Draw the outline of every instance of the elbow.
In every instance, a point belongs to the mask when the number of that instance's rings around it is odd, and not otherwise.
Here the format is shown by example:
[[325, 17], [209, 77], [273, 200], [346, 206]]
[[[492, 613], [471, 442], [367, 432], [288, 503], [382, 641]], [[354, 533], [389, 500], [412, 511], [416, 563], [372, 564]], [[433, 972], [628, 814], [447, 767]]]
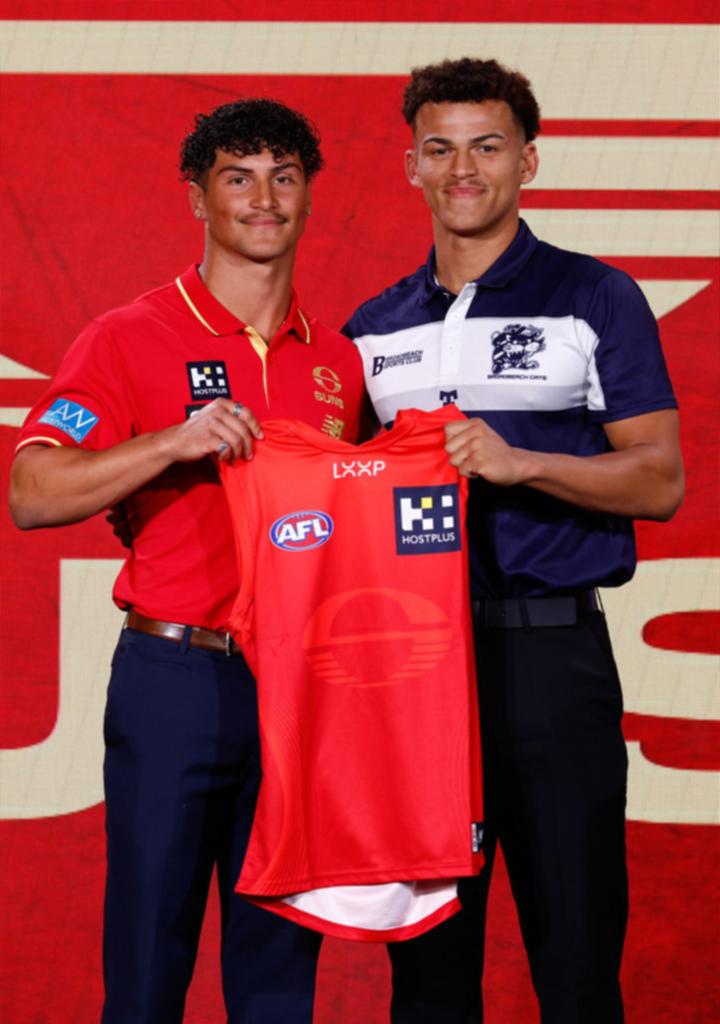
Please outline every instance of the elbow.
[[684, 474], [680, 472], [676, 477], [666, 483], [658, 492], [656, 506], [649, 518], [662, 522], [667, 522], [672, 519], [680, 507], [684, 498], [685, 488]]
[[9, 498], [9, 506], [12, 519], [15, 526], [24, 531], [33, 529], [42, 525], [40, 517], [30, 504], [26, 502], [11, 488]]
[[19, 470], [16, 462], [11, 473], [8, 497], [8, 502], [11, 516], [15, 526], [24, 531], [34, 529], [44, 525], [43, 507], [38, 498], [33, 499], [34, 490], [28, 486], [28, 475]]

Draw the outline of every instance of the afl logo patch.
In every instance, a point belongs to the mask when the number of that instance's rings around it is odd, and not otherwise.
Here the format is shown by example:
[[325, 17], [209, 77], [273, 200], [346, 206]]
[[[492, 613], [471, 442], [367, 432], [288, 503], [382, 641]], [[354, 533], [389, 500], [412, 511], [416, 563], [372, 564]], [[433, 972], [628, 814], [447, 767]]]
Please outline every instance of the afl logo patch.
[[276, 547], [289, 551], [304, 551], [316, 548], [326, 543], [330, 538], [334, 529], [334, 523], [330, 516], [323, 512], [316, 510], [303, 510], [290, 513], [275, 521], [270, 528], [269, 535], [271, 541]]

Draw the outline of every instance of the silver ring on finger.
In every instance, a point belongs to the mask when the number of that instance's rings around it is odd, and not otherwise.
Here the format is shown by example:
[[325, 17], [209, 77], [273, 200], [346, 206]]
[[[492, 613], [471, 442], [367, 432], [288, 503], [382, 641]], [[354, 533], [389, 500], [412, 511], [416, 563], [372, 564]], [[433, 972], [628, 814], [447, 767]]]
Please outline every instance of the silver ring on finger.
[[224, 454], [228, 450], [230, 446], [228, 442], [223, 439], [217, 447], [217, 454], [220, 456]]
[[241, 412], [244, 407], [241, 403], [235, 402], [231, 411], [233, 416], [239, 417]]

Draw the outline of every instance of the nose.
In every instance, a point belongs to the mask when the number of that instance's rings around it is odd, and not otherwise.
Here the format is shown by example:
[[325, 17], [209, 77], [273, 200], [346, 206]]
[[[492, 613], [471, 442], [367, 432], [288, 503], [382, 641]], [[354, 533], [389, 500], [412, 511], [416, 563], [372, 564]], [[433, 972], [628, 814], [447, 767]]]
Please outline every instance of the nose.
[[269, 210], [276, 206], [277, 201], [273, 189], [272, 182], [260, 178], [256, 183], [252, 200], [252, 205], [262, 210]]
[[478, 172], [472, 154], [468, 151], [464, 151], [461, 149], [457, 149], [454, 156], [451, 170], [453, 175], [459, 179], [464, 179], [473, 176]]

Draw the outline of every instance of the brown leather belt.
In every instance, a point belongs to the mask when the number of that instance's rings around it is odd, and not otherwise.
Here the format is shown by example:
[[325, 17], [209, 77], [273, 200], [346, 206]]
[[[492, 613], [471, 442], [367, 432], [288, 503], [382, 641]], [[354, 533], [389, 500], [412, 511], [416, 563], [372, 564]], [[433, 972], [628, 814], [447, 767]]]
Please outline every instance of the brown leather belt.
[[[125, 627], [165, 639], [181, 642], [188, 627], [182, 624], [168, 622], [146, 617], [131, 608], [127, 616]], [[189, 646], [224, 653], [229, 656], [241, 656], [242, 652], [229, 633], [199, 627], [191, 627]]]

